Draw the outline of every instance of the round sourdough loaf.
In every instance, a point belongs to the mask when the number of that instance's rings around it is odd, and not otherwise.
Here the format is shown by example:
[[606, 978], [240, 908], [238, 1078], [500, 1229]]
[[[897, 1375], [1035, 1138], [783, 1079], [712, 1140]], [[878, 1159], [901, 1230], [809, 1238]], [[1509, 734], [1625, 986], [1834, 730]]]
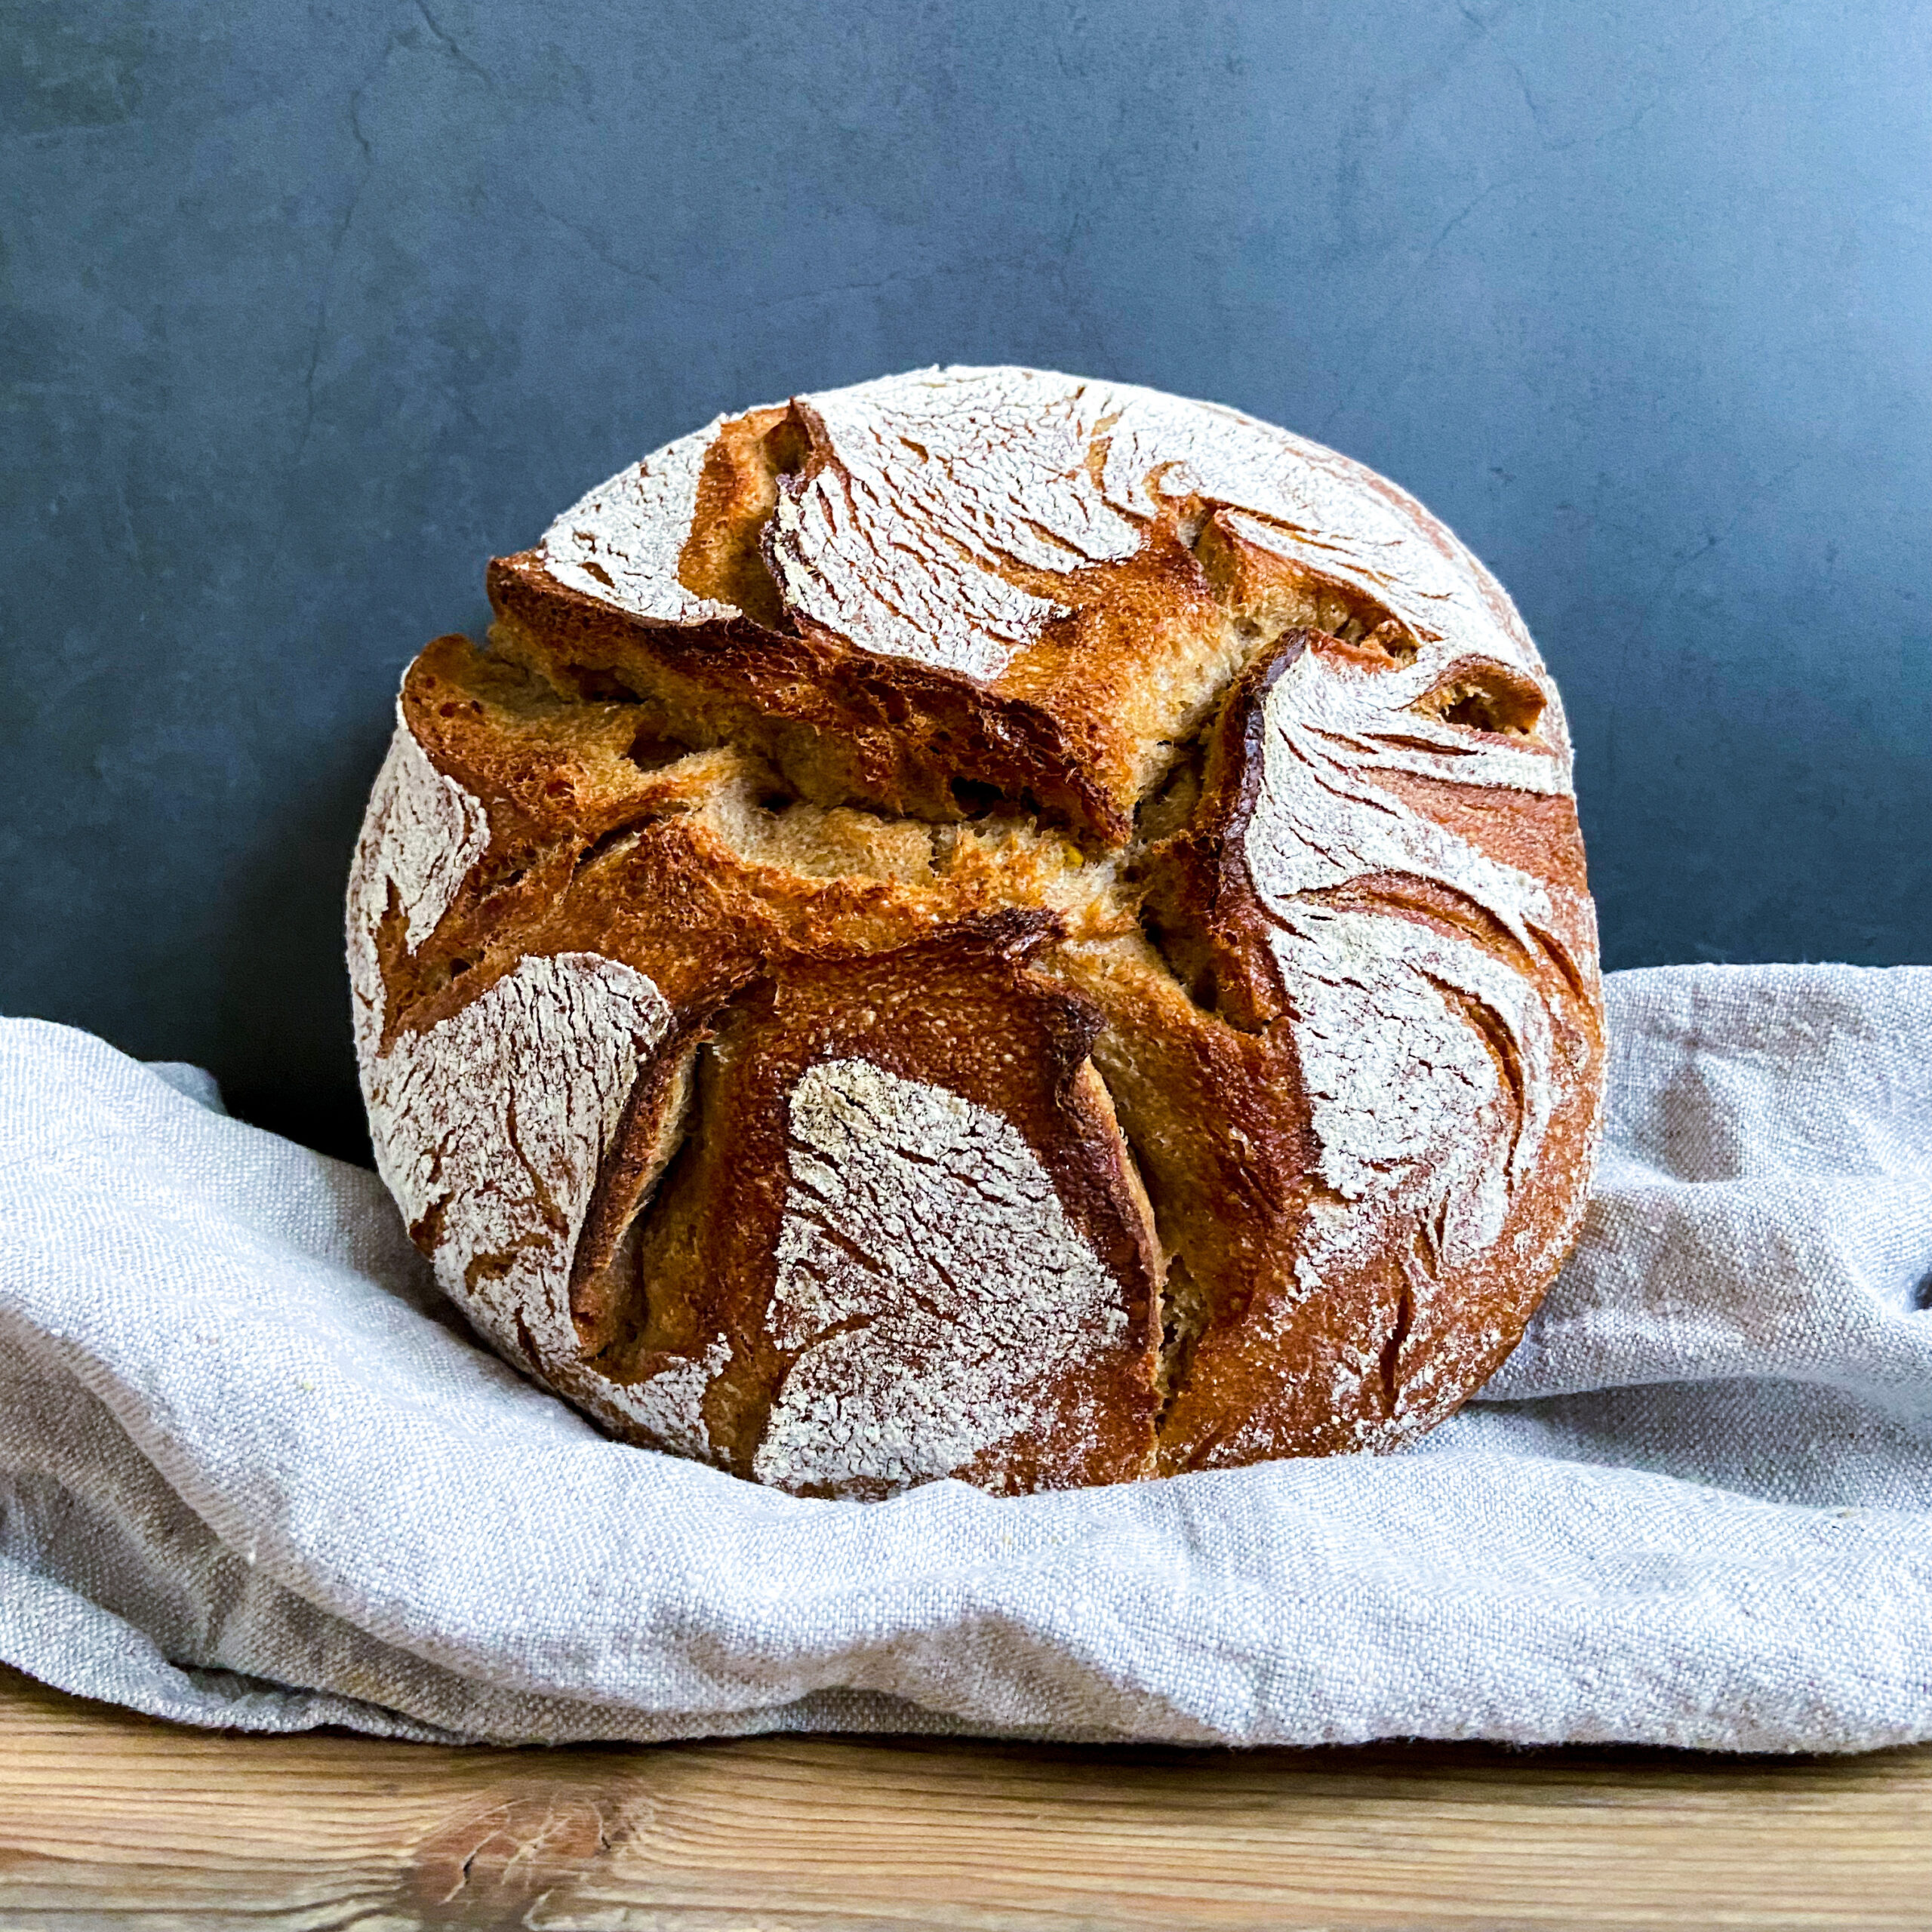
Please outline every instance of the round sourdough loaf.
[[444, 1287], [498, 1351], [621, 1437], [804, 1494], [878, 1497], [943, 1475], [1010, 1493], [1399, 1444], [1455, 1410], [1506, 1355], [1574, 1240], [1588, 1189], [1601, 1097], [1603, 1035], [1595, 936], [1557, 693], [1503, 590], [1419, 504], [1359, 464], [1232, 411], [1119, 385], [1001, 368], [924, 371], [721, 419], [622, 471], [490, 572], [490, 645], [439, 638], [411, 666], [355, 863], [348, 920], [357, 1044], [379, 1165]]

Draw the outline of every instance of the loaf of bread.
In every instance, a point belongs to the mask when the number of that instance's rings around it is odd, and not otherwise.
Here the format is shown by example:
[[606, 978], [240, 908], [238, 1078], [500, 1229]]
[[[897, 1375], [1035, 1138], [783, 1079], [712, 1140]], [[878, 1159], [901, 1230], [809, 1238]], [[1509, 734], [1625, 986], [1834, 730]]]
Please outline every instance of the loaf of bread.
[[1227, 409], [1030, 369], [949, 369], [900, 376], [724, 418], [625, 469], [489, 573], [490, 641], [439, 638], [411, 666], [353, 868], [348, 923], [357, 1047], [380, 1168], [444, 1287], [500, 1354], [622, 1438], [805, 1495], [879, 1497], [940, 1476], [1011, 1493], [1400, 1445], [1455, 1410], [1511, 1349], [1578, 1229], [1599, 1124], [1604, 1054], [1595, 939], [1558, 695], [1507, 595], [1445, 528], [1389, 482], [1331, 451]]

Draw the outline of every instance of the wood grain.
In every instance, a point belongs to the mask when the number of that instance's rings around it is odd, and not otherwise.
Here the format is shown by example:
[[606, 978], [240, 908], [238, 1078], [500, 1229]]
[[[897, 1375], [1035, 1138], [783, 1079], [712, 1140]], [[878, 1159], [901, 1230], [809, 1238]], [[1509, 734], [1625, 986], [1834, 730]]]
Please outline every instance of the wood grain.
[[1932, 1748], [1837, 1759], [1724, 1759], [1638, 1749], [1509, 1752], [1496, 1747], [1397, 1746], [1304, 1752], [1081, 1749], [914, 1740], [769, 1739], [677, 1746], [454, 1750], [321, 1734], [271, 1739], [187, 1730], [71, 1698], [0, 1670], [0, 1928], [309, 1928], [528, 1927], [539, 1932], [881, 1932], [897, 1927], [1007, 1932], [1374, 1927], [1380, 1932], [1543, 1932], [1543, 1928], [1921, 1928], [1932, 1925]]

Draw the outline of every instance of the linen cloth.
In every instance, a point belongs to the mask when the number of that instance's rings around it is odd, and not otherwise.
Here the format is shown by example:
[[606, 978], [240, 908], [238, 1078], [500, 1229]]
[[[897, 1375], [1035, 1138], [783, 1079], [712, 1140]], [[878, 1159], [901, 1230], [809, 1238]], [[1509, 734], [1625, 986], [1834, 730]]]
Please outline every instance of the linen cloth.
[[1247, 1744], [1421, 1737], [1643, 1741], [1740, 1750], [1853, 1750], [1932, 1735], [1932, 969], [1675, 968], [1612, 976], [1609, 1135], [1582, 1244], [1522, 1345], [1476, 1404], [1403, 1454], [1285, 1463], [1123, 1487], [998, 1500], [943, 1482], [878, 1505], [800, 1501], [611, 1441], [480, 1349], [437, 1295], [375, 1177], [227, 1118], [205, 1074], [136, 1063], [84, 1033], [32, 1020], [0, 1023], [0, 1657], [54, 1685], [188, 1722], [280, 1731], [329, 1723], [401, 1737], [565, 1741], [828, 1728]]

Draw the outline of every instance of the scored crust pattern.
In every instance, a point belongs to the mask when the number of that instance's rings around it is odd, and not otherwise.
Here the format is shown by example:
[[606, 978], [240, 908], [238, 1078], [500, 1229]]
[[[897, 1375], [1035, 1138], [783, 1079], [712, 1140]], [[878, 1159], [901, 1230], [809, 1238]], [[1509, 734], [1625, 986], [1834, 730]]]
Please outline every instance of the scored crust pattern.
[[756, 1478], [780, 1486], [842, 1487], [857, 1481], [892, 1488], [951, 1472], [1053, 1425], [1053, 1407], [1041, 1400], [1040, 1355], [1075, 1365], [1119, 1343], [1128, 1324], [1117, 1294], [1093, 1251], [1069, 1225], [1049, 1177], [1009, 1121], [938, 1086], [903, 1079], [864, 1060], [845, 1058], [811, 1066], [789, 1097], [790, 1179], [767, 1325], [780, 1349], [798, 1350], [752, 1461]]
[[411, 666], [351, 879], [349, 927], [358, 1049], [379, 1165], [444, 1285], [496, 1348], [621, 1435], [804, 1494], [877, 1497], [946, 1475], [1006, 1492], [1398, 1444], [1453, 1411], [1507, 1353], [1576, 1235], [1602, 1100], [1601, 995], [1561, 705], [1514, 608], [1475, 558], [1411, 499], [1346, 458], [1223, 408], [1037, 371], [931, 370], [718, 420], [589, 492], [529, 551], [492, 565], [491, 645], [439, 638]]

